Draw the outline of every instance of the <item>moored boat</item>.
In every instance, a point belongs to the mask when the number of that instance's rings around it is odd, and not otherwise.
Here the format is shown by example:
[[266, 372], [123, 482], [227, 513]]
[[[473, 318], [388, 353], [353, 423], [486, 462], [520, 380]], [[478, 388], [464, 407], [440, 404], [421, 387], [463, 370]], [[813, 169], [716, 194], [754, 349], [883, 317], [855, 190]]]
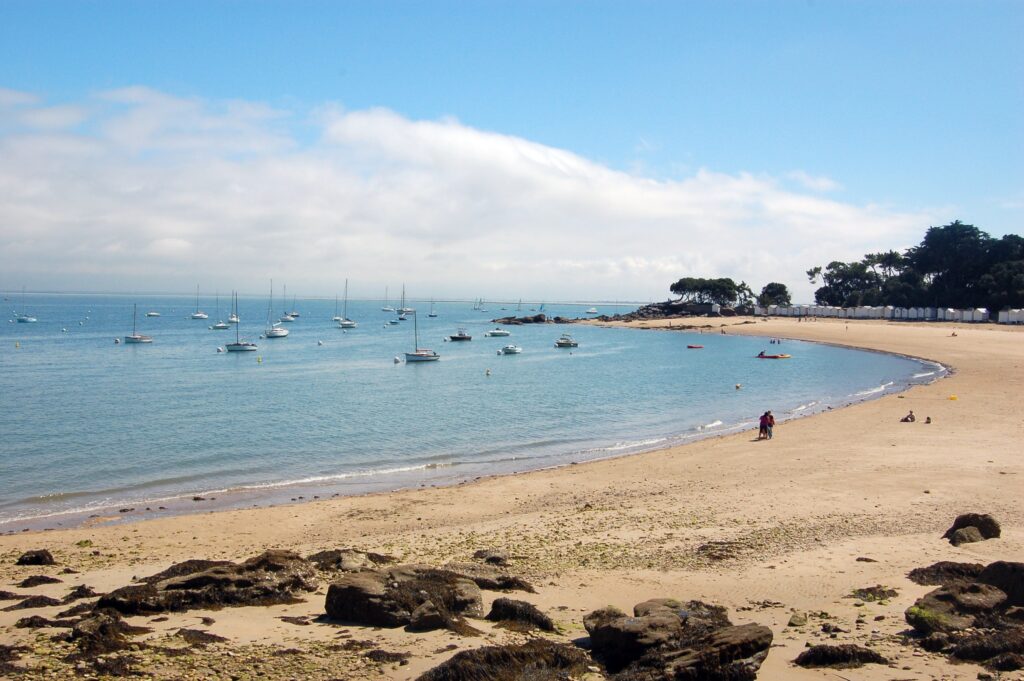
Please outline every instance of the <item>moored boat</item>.
[[137, 305], [133, 304], [133, 331], [131, 335], [123, 337], [125, 344], [147, 344], [153, 342], [153, 338], [149, 336], [138, 333], [136, 329]]
[[499, 327], [497, 327], [494, 329], [486, 332], [484, 336], [493, 337], [505, 337], [510, 336], [510, 332], [506, 330]]
[[419, 347], [418, 340], [418, 326], [417, 315], [413, 312], [414, 324], [414, 351], [405, 353], [405, 358], [407, 363], [413, 363], [435, 361], [439, 359], [440, 355], [433, 350]]
[[456, 334], [450, 335], [449, 338], [452, 341], [471, 341], [472, 337], [465, 328], [459, 328]]
[[566, 333], [561, 335], [559, 339], [555, 343], [555, 348], [571, 348], [578, 347], [579, 343], [570, 334]]
[[522, 347], [511, 344], [505, 346], [498, 350], [498, 354], [504, 355], [517, 354], [522, 353]]

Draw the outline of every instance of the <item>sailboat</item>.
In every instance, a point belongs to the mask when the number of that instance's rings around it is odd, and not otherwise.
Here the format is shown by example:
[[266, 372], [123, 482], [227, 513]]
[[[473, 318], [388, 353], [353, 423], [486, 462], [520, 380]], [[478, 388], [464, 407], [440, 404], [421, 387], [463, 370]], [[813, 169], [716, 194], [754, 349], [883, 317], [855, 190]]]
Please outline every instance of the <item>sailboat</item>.
[[272, 322], [273, 308], [273, 285], [271, 280], [270, 298], [268, 304], [267, 327], [263, 335], [267, 338], [277, 338], [286, 337], [289, 333], [289, 331], [276, 322]]
[[[295, 321], [295, 317], [291, 313], [287, 312], [287, 308], [283, 316], [280, 317], [279, 321], [281, 322], [290, 323]], [[286, 298], [287, 289], [285, 284], [282, 299], [285, 300], [285, 306], [287, 306]]]
[[[229, 324], [222, 320], [217, 321], [211, 328], [215, 330], [225, 330], [229, 329]], [[219, 291], [216, 296], [216, 316], [220, 317], [219, 316]]]
[[22, 298], [22, 312], [16, 315], [16, 321], [19, 323], [35, 323], [38, 321], [36, 317], [30, 315], [26, 312], [27, 308], [25, 304], [25, 288], [23, 285]]
[[435, 361], [439, 359], [440, 355], [433, 350], [420, 348], [418, 342], [418, 317], [413, 310], [414, 326], [414, 352], [409, 353], [405, 353], [406, 362], [420, 362]]
[[286, 313], [293, 318], [297, 318], [301, 316], [297, 309], [295, 304], [296, 298], [293, 294], [293, 300], [292, 309], [290, 312]]
[[[255, 343], [247, 341], [241, 341], [240, 336], [239, 325], [236, 323], [236, 341], [225, 345], [226, 352], [244, 352], [257, 350], [257, 346]], [[237, 291], [233, 295], [233, 310], [232, 315], [236, 317], [237, 305]]]
[[336, 295], [334, 315], [331, 320], [335, 322], [339, 322], [344, 318], [338, 314], [338, 296]]
[[133, 331], [131, 335], [123, 337], [126, 344], [137, 344], [152, 343], [154, 338], [137, 333], [136, 327], [137, 309], [137, 304], [133, 304]]
[[406, 307], [405, 291], [405, 287], [403, 283], [401, 301], [400, 306], [397, 311], [400, 315], [405, 314], [410, 314], [416, 311], [412, 308]]
[[204, 312], [199, 309], [199, 286], [197, 283], [196, 300], [196, 308], [195, 312], [191, 314], [191, 319], [198, 320], [203, 320], [208, 319], [208, 315]]
[[343, 311], [342, 318], [338, 322], [338, 326], [344, 329], [357, 327], [357, 323], [347, 318], [348, 283], [347, 278], [345, 281], [344, 296]]
[[385, 296], [381, 311], [390, 312], [395, 312], [394, 308], [389, 305], [388, 293], [388, 289], [386, 286], [385, 292]]
[[428, 317], [435, 318], [438, 316], [435, 310], [434, 302], [435, 301], [431, 300], [431, 304], [430, 311], [428, 315]]

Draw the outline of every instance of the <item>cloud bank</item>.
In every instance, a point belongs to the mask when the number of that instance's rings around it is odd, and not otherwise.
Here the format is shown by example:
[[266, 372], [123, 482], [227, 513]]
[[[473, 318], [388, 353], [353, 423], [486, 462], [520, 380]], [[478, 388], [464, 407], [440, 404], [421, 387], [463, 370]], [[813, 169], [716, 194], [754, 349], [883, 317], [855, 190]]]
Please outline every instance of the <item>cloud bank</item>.
[[96, 93], [82, 102], [51, 104], [33, 93], [0, 90], [0, 288], [145, 291], [188, 291], [198, 282], [206, 290], [262, 292], [271, 276], [301, 295], [332, 295], [348, 277], [354, 294], [373, 297], [404, 282], [418, 296], [547, 299], [664, 299], [670, 282], [682, 276], [730, 276], [758, 288], [769, 281], [785, 282], [804, 299], [811, 291], [802, 272], [814, 265], [916, 242], [933, 217], [827, 198], [839, 183], [795, 170], [784, 177], [717, 173], [706, 168], [681, 179], [658, 179], [613, 169], [570, 152], [448, 120], [414, 121], [386, 109], [348, 110], [334, 104], [304, 112], [281, 111], [259, 103], [181, 98], [138, 86]]

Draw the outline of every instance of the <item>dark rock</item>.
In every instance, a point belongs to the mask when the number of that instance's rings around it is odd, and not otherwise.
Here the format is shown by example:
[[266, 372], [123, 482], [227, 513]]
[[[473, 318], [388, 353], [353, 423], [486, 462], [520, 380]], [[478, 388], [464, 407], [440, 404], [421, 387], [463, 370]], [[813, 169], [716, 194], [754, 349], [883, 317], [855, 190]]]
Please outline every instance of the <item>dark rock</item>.
[[920, 640], [919, 645], [929, 652], [939, 652], [945, 649], [950, 643], [950, 635], [943, 632], [933, 632]]
[[196, 608], [214, 608], [227, 606], [266, 605], [297, 602], [295, 593], [299, 591], [314, 591], [316, 587], [315, 571], [312, 565], [296, 554], [281, 550], [271, 550], [238, 564], [231, 563], [218, 565], [190, 573], [180, 573], [181, 568], [177, 566], [171, 568], [176, 575], [153, 581], [151, 577], [140, 584], [123, 587], [101, 597], [96, 608], [110, 608], [127, 615], [148, 614], [170, 611], [183, 611]]
[[128, 637], [152, 631], [146, 628], [129, 626], [116, 613], [106, 612], [99, 612], [76, 623], [73, 627], [69, 637], [78, 647], [81, 654], [88, 656], [100, 655], [124, 649], [129, 645]]
[[64, 604], [85, 598], [95, 597], [100, 595], [87, 585], [79, 585], [73, 589], [60, 600]]
[[994, 586], [1006, 593], [1007, 597], [1006, 606], [1024, 606], [1024, 563], [1018, 562], [998, 561], [990, 564], [978, 575], [977, 581]]
[[724, 627], [732, 626], [724, 607], [709, 604], [698, 601], [686, 601], [679, 615], [685, 621], [684, 642], [691, 642], [712, 632]]
[[[659, 666], [664, 670], [661, 675], [649, 678], [677, 681], [717, 681], [754, 680], [761, 665], [768, 654], [773, 640], [773, 632], [767, 627], [755, 623], [736, 626], [728, 626], [715, 630], [678, 651], [664, 655]], [[650, 660], [642, 660], [636, 665], [638, 670], [643, 669]]]
[[402, 664], [406, 662], [410, 656], [410, 653], [385, 651], [381, 649], [375, 649], [365, 652], [364, 657], [378, 663], [397, 663]]
[[412, 612], [388, 594], [389, 590], [387, 576], [377, 572], [362, 572], [343, 576], [329, 586], [325, 603], [326, 615], [332, 619], [375, 626], [396, 627], [408, 624]]
[[392, 556], [370, 552], [365, 552], [354, 549], [347, 548], [321, 551], [306, 558], [320, 569], [326, 571], [341, 571], [348, 572], [362, 570], [372, 570], [379, 566], [396, 563], [397, 559]]
[[61, 610], [56, 617], [63, 618], [75, 617], [92, 613], [95, 606], [93, 603], [83, 602], [62, 611]]
[[0, 590], [0, 601], [7, 600], [15, 600], [22, 599], [24, 595], [16, 593], [3, 590]]
[[492, 322], [497, 324], [504, 325], [542, 324], [550, 323], [559, 319], [554, 320], [550, 320], [543, 313], [537, 315], [521, 317], [510, 316], [502, 318], [493, 319]]
[[448, 563], [443, 568], [473, 581], [479, 588], [494, 591], [511, 591], [518, 590], [530, 593], [536, 593], [533, 586], [519, 577], [512, 575], [493, 565], [483, 565], [472, 563]]
[[679, 600], [660, 598], [658, 599], [652, 599], [636, 604], [633, 609], [634, 616], [638, 617], [651, 616], [675, 616], [683, 619], [683, 605]]
[[937, 631], [951, 632], [973, 626], [977, 614], [990, 611], [1002, 605], [1006, 600], [1006, 594], [999, 589], [987, 584], [972, 583], [965, 585], [953, 585], [935, 589], [916, 601], [905, 613], [906, 621], [920, 633], [927, 634]]
[[40, 585], [58, 583], [63, 582], [60, 579], [44, 575], [35, 575], [26, 578], [16, 585], [21, 588], [32, 588]]
[[954, 546], [959, 546], [963, 544], [979, 542], [985, 540], [985, 538], [977, 527], [973, 526], [968, 526], [957, 529], [949, 539], [950, 543]]
[[[458, 621], [459, 616], [482, 617], [482, 594], [474, 582], [456, 573], [420, 565], [403, 565], [376, 572], [360, 572], [345, 574], [330, 585], [325, 604], [326, 614], [332, 619], [376, 626], [393, 627], [411, 625], [414, 610], [430, 601], [447, 628], [467, 634], [475, 631]], [[429, 611], [420, 612], [417, 625], [437, 621]]]
[[411, 631], [429, 631], [448, 628], [450, 621], [432, 602], [428, 600], [416, 607], [411, 614], [408, 629]]
[[999, 523], [991, 516], [987, 514], [968, 513], [957, 516], [952, 526], [944, 533], [943, 538], [948, 540], [953, 538], [956, 531], [960, 529], [972, 526], [977, 528], [983, 539], [1000, 538], [1001, 530]]
[[996, 630], [974, 630], [959, 636], [950, 648], [950, 654], [956, 659], [983, 662], [1000, 655], [1009, 653], [1018, 654], [1024, 654], [1024, 627], [1013, 627], [1002, 631]]
[[177, 563], [162, 571], [150, 576], [141, 578], [138, 581], [146, 583], [155, 583], [176, 577], [198, 573], [216, 567], [227, 567], [235, 564], [229, 561], [218, 561], [198, 559], [191, 559]]
[[651, 615], [640, 617], [608, 617], [591, 613], [584, 621], [591, 640], [592, 649], [595, 655], [603, 660], [610, 671], [618, 671], [652, 651], [665, 651], [677, 647], [682, 635], [682, 622], [679, 617], [671, 615]]
[[1024, 669], [1024, 655], [1017, 653], [1004, 653], [986, 661], [986, 666], [998, 671], [1015, 671]]
[[35, 595], [27, 598], [16, 604], [3, 608], [4, 611], [14, 611], [16, 610], [48, 607], [62, 604], [59, 600], [47, 596]]
[[204, 647], [212, 643], [225, 642], [229, 640], [227, 638], [204, 631], [195, 629], [181, 628], [174, 635], [185, 640], [190, 646], [197, 647]]
[[492, 604], [491, 610], [486, 617], [487, 620], [498, 622], [502, 626], [520, 631], [526, 631], [536, 628], [550, 632], [555, 630], [553, 621], [533, 605], [524, 601], [502, 598], [498, 598]]
[[49, 551], [45, 549], [39, 549], [37, 550], [31, 550], [24, 553], [16, 560], [16, 565], [23, 566], [33, 566], [54, 565], [55, 561]]
[[966, 563], [947, 561], [940, 561], [927, 567], [917, 568], [910, 571], [907, 576], [910, 581], [920, 585], [947, 586], [955, 584], [974, 582], [985, 566], [979, 563]]
[[15, 624], [15, 628], [28, 628], [32, 629], [45, 628], [69, 628], [74, 624], [68, 621], [52, 620], [36, 615], [31, 616], [19, 619]]
[[536, 639], [520, 645], [490, 646], [460, 652], [445, 662], [419, 676], [416, 681], [554, 681], [571, 678], [579, 678], [586, 674], [591, 663], [585, 652], [571, 646], [542, 639]]
[[507, 566], [509, 557], [507, 552], [497, 549], [481, 549], [473, 553], [473, 558], [488, 564], [499, 566]]
[[826, 667], [842, 669], [859, 667], [865, 664], [889, 664], [888, 660], [875, 651], [864, 647], [852, 644], [845, 644], [841, 645], [815, 645], [801, 653], [794, 662], [801, 667]]

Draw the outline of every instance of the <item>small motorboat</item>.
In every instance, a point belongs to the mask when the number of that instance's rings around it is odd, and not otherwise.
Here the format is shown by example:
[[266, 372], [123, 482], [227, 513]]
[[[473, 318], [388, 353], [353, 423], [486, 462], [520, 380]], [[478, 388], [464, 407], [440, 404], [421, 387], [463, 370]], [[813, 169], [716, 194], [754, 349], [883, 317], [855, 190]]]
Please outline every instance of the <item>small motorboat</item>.
[[555, 342], [555, 348], [571, 348], [578, 347], [579, 343], [568, 333], [560, 335], [562, 336]]
[[703, 349], [704, 347], [703, 345], [695, 344], [688, 344], [687, 347], [689, 349]]
[[587, 314], [593, 314], [597, 315], [598, 311], [595, 307], [591, 307], [584, 312]]
[[155, 311], [149, 311], [144, 315], [147, 317], [160, 317], [162, 313]]
[[522, 353], [522, 347], [510, 344], [503, 347], [499, 350], [497, 354], [501, 355], [505, 355], [518, 354]]
[[449, 338], [452, 342], [459, 341], [472, 341], [472, 336], [467, 332], [465, 328], [459, 328], [456, 334], [450, 335]]
[[755, 356], [760, 359], [786, 359], [791, 358], [791, 354], [766, 354], [762, 352]]
[[506, 337], [510, 336], [510, 332], [506, 330], [499, 327], [497, 327], [485, 333], [485, 336], [492, 337]]
[[230, 328], [229, 324], [223, 321], [218, 321], [217, 323], [211, 326], [211, 329], [218, 330], [226, 330]]

